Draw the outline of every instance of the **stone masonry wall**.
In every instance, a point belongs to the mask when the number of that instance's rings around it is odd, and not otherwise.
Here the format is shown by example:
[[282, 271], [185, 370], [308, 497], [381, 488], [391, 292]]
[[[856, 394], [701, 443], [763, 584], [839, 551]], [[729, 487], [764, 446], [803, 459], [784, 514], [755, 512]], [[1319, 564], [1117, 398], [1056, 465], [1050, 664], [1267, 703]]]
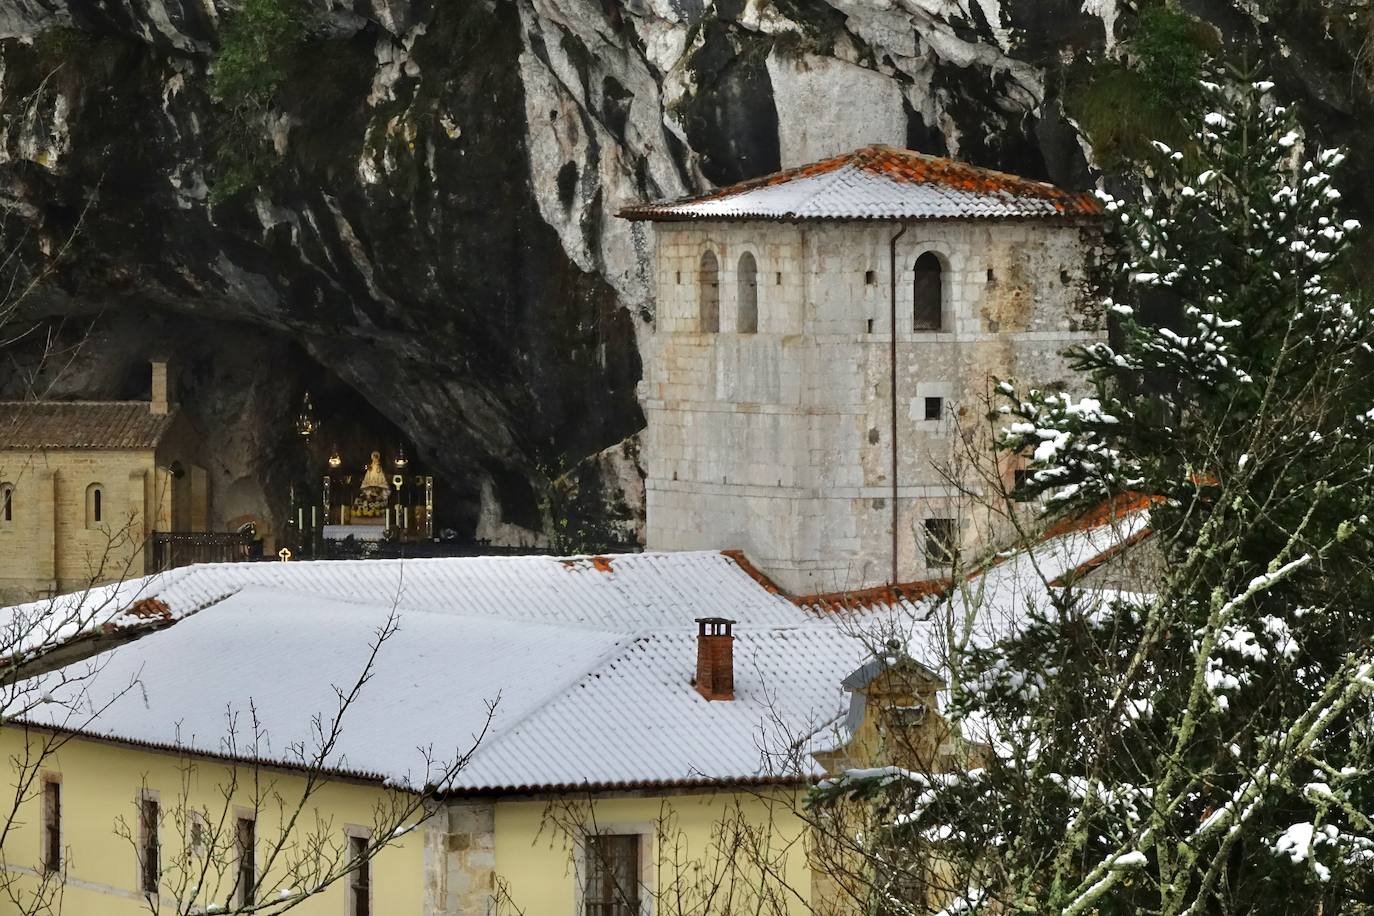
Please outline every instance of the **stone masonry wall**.
[[[739, 547], [786, 589], [798, 593], [861, 588], [890, 580], [892, 571], [891, 369], [889, 241], [899, 229], [894, 223], [657, 223], [655, 328], [646, 346], [643, 399], [648, 420], [645, 449], [648, 547], [658, 549]], [[953, 221], [912, 224], [897, 243], [898, 581], [938, 576], [943, 569], [925, 563], [924, 519], [955, 518], [965, 547], [987, 540], [987, 526], [964, 507], [948, 477], [958, 431], [984, 432], [991, 377], [1016, 377], [1045, 385], [1071, 382], [1060, 351], [1101, 333], [1083, 307], [1091, 229], [1046, 223]], [[943, 307], [941, 331], [912, 329], [914, 261], [927, 251], [942, 261]], [[700, 257], [710, 249], [719, 261], [721, 333], [701, 334], [698, 313]], [[736, 333], [739, 257], [748, 250], [758, 262], [758, 334]], [[943, 398], [941, 419], [925, 419], [925, 398]]]
[[442, 805], [424, 822], [426, 883], [425, 916], [491, 916], [495, 887], [495, 803], [491, 801], [460, 801]]
[[[142, 575], [143, 524], [151, 491], [154, 457], [151, 451], [79, 450], [35, 453], [0, 452], [0, 483], [14, 484], [12, 522], [0, 521], [0, 598], [10, 601], [77, 589], [94, 581], [118, 579], [128, 575]], [[88, 523], [87, 490], [94, 483], [102, 488], [102, 521]]]
[[[9, 603], [78, 590], [88, 585], [146, 574], [144, 551], [150, 518], [154, 530], [205, 530], [210, 498], [204, 469], [188, 461], [192, 452], [181, 437], [171, 437], [157, 450], [53, 450], [37, 452], [0, 451], [0, 483], [13, 485], [12, 521], [0, 520], [0, 602]], [[101, 521], [90, 518], [88, 489], [97, 484], [102, 492]], [[185, 471], [178, 478], [166, 470], [177, 460]]]

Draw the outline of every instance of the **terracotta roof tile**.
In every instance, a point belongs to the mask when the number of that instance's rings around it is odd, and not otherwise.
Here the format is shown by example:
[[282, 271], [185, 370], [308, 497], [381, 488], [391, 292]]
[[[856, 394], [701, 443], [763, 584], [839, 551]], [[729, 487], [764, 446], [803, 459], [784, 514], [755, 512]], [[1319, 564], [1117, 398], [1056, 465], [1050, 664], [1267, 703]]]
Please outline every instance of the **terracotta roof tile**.
[[168, 430], [176, 415], [175, 409], [164, 415], [151, 414], [148, 402], [38, 401], [0, 401], [0, 449], [35, 451], [54, 449], [147, 449], [156, 447]]
[[1091, 194], [1067, 191], [1049, 184], [952, 160], [876, 144], [841, 156], [677, 200], [627, 207], [619, 215], [631, 220], [848, 219], [940, 219], [1095, 218], [1103, 212], [1100, 202]]

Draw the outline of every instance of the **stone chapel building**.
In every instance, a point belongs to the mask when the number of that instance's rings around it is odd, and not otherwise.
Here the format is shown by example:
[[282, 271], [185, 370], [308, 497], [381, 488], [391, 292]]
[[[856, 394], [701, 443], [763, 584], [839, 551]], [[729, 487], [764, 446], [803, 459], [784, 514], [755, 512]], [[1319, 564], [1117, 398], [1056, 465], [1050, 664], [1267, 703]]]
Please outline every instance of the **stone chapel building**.
[[1089, 257], [1099, 232], [1101, 206], [1096, 198], [1016, 176], [885, 146], [872, 147], [685, 199], [626, 208], [621, 217], [654, 223], [656, 308], [644, 362], [647, 547], [659, 550], [738, 546], [773, 580], [794, 595], [841, 591], [935, 578], [947, 573], [952, 549], [971, 547], [988, 537], [944, 472], [954, 451], [953, 430], [982, 424], [994, 376], [1057, 386], [1071, 381], [1062, 350], [1102, 334], [1083, 309]]
[[0, 401], [0, 600], [15, 601], [75, 591], [96, 583], [144, 575], [150, 569], [148, 542], [154, 532], [205, 532], [208, 525], [209, 499], [207, 471], [198, 461], [200, 435], [170, 398], [166, 361], [152, 362], [151, 401]]

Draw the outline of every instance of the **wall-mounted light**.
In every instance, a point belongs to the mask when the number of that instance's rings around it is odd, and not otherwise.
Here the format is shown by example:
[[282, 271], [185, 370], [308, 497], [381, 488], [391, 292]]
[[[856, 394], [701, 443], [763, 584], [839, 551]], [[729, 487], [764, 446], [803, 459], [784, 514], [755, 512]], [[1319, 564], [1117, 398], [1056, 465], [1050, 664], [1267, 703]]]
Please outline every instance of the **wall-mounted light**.
[[327, 460], [328, 465], [332, 468], [337, 468], [341, 466], [343, 462], [337, 445], [335, 445], [332, 450]]
[[406, 467], [408, 464], [408, 459], [405, 454], [403, 446], [398, 445], [393, 461], [394, 466], [399, 469]]

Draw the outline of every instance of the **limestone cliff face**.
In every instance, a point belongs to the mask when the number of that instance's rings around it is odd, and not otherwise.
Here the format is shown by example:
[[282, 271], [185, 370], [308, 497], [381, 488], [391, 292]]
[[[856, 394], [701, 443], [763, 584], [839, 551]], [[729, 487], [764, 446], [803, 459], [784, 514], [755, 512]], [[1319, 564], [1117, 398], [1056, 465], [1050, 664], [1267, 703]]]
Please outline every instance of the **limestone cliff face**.
[[[632, 533], [637, 524], [634, 435], [644, 421], [636, 399], [638, 344], [654, 308], [646, 257], [652, 239], [613, 215], [625, 203], [695, 191], [876, 141], [905, 145], [1084, 188], [1111, 178], [1115, 163], [1090, 144], [1120, 125], [1081, 130], [1074, 104], [1100, 120], [1112, 97], [1092, 94], [1094, 70], [1124, 61], [1135, 7], [1109, 0], [250, 0], [297, 22], [267, 103], [253, 109], [214, 91], [214, 74], [244, 0], [10, 0], [0, 5], [0, 198], [6, 239], [41, 257], [64, 252], [53, 280], [27, 307], [49, 340], [91, 339], [67, 359], [55, 393], [136, 396], [144, 357], [158, 351], [179, 359], [181, 395], [201, 416], [216, 455], [216, 494], [234, 494], [230, 516], [283, 499], [286, 478], [303, 464], [288, 423], [302, 389], [329, 390], [356, 427], [405, 439], [444, 475], [446, 514], [456, 528], [508, 536], [521, 529], [548, 531], [550, 513], [585, 541], [606, 537], [606, 518]], [[1370, 96], [1360, 64], [1368, 23], [1356, 0], [1184, 0], [1212, 42], [1263, 61], [1285, 94], [1303, 100], [1318, 129], [1358, 150]], [[0, 384], [12, 393], [29, 381], [18, 372]], [[570, 471], [571, 486], [550, 490], [548, 481]]]

